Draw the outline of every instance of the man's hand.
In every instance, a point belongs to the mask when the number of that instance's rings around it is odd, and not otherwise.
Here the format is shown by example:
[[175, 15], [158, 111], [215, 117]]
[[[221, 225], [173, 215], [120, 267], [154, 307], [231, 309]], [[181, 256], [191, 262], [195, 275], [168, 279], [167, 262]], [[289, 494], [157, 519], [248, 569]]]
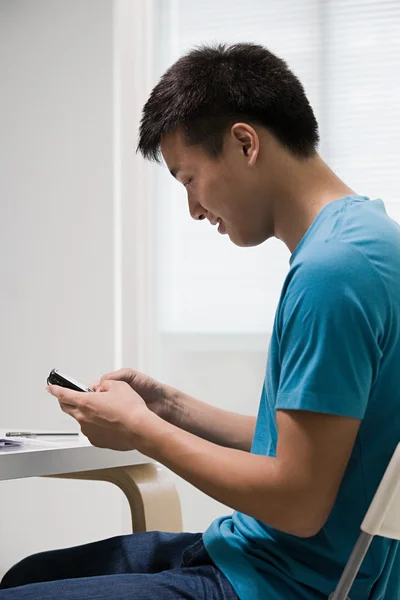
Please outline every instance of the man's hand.
[[123, 369], [103, 375], [100, 380], [90, 386], [96, 391], [108, 381], [124, 382], [130, 386], [143, 400], [148, 408], [153, 412], [162, 418], [168, 421], [170, 420], [172, 408], [168, 396], [169, 387], [142, 373], [129, 368], [123, 368]]
[[58, 386], [52, 385], [47, 387], [48, 391], [57, 398], [62, 410], [77, 420], [81, 427], [82, 432], [94, 446], [119, 450], [131, 450], [136, 448], [134, 429], [140, 427], [139, 424], [149, 411], [142, 397], [138, 394], [124, 381], [107, 380], [96, 386], [96, 391], [92, 393], [78, 392]]
[[242, 415], [221, 409], [196, 399], [168, 385], [163, 384], [152, 378], [140, 372], [126, 368], [105, 375], [97, 382], [90, 386], [97, 391], [98, 386], [110, 380], [115, 381], [122, 381], [128, 383], [134, 391], [141, 396], [150, 410], [167, 422], [204, 439], [211, 441], [219, 445], [249, 451], [251, 446], [256, 421], [255, 417]]

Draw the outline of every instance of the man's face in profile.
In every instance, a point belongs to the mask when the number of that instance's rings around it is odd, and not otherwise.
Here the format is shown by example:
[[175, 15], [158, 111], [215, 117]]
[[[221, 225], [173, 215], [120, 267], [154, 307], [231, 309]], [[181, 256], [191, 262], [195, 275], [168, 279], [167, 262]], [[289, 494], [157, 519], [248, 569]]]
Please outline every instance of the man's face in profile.
[[180, 131], [164, 135], [160, 146], [163, 157], [170, 171], [186, 189], [190, 214], [196, 220], [207, 219], [218, 228], [219, 234], [227, 234], [233, 243], [239, 246], [256, 246], [272, 235], [267, 233], [268, 227], [265, 217], [265, 209], [260, 219], [261, 211], [257, 211], [257, 204], [265, 190], [261, 190], [257, 176], [249, 167], [241, 146], [236, 137], [228, 133], [225, 140], [222, 154], [216, 158], [210, 156], [201, 145], [189, 145]]

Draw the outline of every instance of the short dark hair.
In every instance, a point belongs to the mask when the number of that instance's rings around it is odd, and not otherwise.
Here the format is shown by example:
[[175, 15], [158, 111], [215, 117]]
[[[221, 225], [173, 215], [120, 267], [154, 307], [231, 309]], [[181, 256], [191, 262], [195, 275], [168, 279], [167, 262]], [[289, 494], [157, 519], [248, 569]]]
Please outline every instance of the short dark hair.
[[231, 45], [221, 44], [197, 47], [182, 57], [167, 70], [152, 91], [143, 109], [137, 150], [147, 159], [160, 162], [160, 144], [163, 135], [181, 129], [188, 144], [199, 144], [212, 156], [216, 158], [222, 153], [225, 134], [231, 125], [239, 120], [264, 126], [288, 149], [299, 158], [309, 158], [316, 150], [319, 139], [317, 122], [302, 85], [284, 61], [260, 45], [252, 43], [238, 43]]

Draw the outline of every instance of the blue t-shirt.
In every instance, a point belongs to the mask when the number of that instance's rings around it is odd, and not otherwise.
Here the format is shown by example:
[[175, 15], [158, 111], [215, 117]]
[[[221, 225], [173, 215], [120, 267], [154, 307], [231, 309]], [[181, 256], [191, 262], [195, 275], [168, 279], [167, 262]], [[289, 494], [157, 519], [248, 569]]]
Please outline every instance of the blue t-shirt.
[[[335, 588], [360, 531], [360, 525], [393, 452], [400, 439], [400, 227], [387, 216], [383, 202], [359, 196], [349, 196], [329, 203], [318, 215], [291, 256], [290, 269], [282, 290], [271, 339], [266, 373], [251, 452], [274, 457], [277, 443], [276, 410], [305, 410], [362, 419], [354, 448], [335, 503], [327, 522], [318, 534], [309, 538], [299, 538], [279, 531], [258, 520], [239, 512], [216, 520], [204, 534], [204, 543], [211, 557], [231, 582], [241, 600], [325, 600]], [[367, 600], [372, 590], [374, 599], [399, 597], [400, 555], [397, 542], [376, 536], [373, 541], [350, 594], [352, 600]]]

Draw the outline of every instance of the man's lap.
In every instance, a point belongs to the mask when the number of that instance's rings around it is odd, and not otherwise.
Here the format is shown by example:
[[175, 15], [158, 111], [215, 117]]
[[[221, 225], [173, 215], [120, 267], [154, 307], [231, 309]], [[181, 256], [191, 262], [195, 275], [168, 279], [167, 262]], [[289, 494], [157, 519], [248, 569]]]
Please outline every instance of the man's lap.
[[42, 553], [25, 559], [13, 567], [5, 576], [0, 586], [0, 600], [31, 600], [38, 598], [45, 600], [72, 600], [84, 598], [88, 600], [106, 598], [110, 600], [146, 600], [158, 597], [167, 600], [183, 598], [188, 599], [237, 600], [237, 596], [229, 583], [210, 558], [204, 547], [201, 534], [182, 533], [178, 534], [149, 532], [112, 538], [78, 547]]

